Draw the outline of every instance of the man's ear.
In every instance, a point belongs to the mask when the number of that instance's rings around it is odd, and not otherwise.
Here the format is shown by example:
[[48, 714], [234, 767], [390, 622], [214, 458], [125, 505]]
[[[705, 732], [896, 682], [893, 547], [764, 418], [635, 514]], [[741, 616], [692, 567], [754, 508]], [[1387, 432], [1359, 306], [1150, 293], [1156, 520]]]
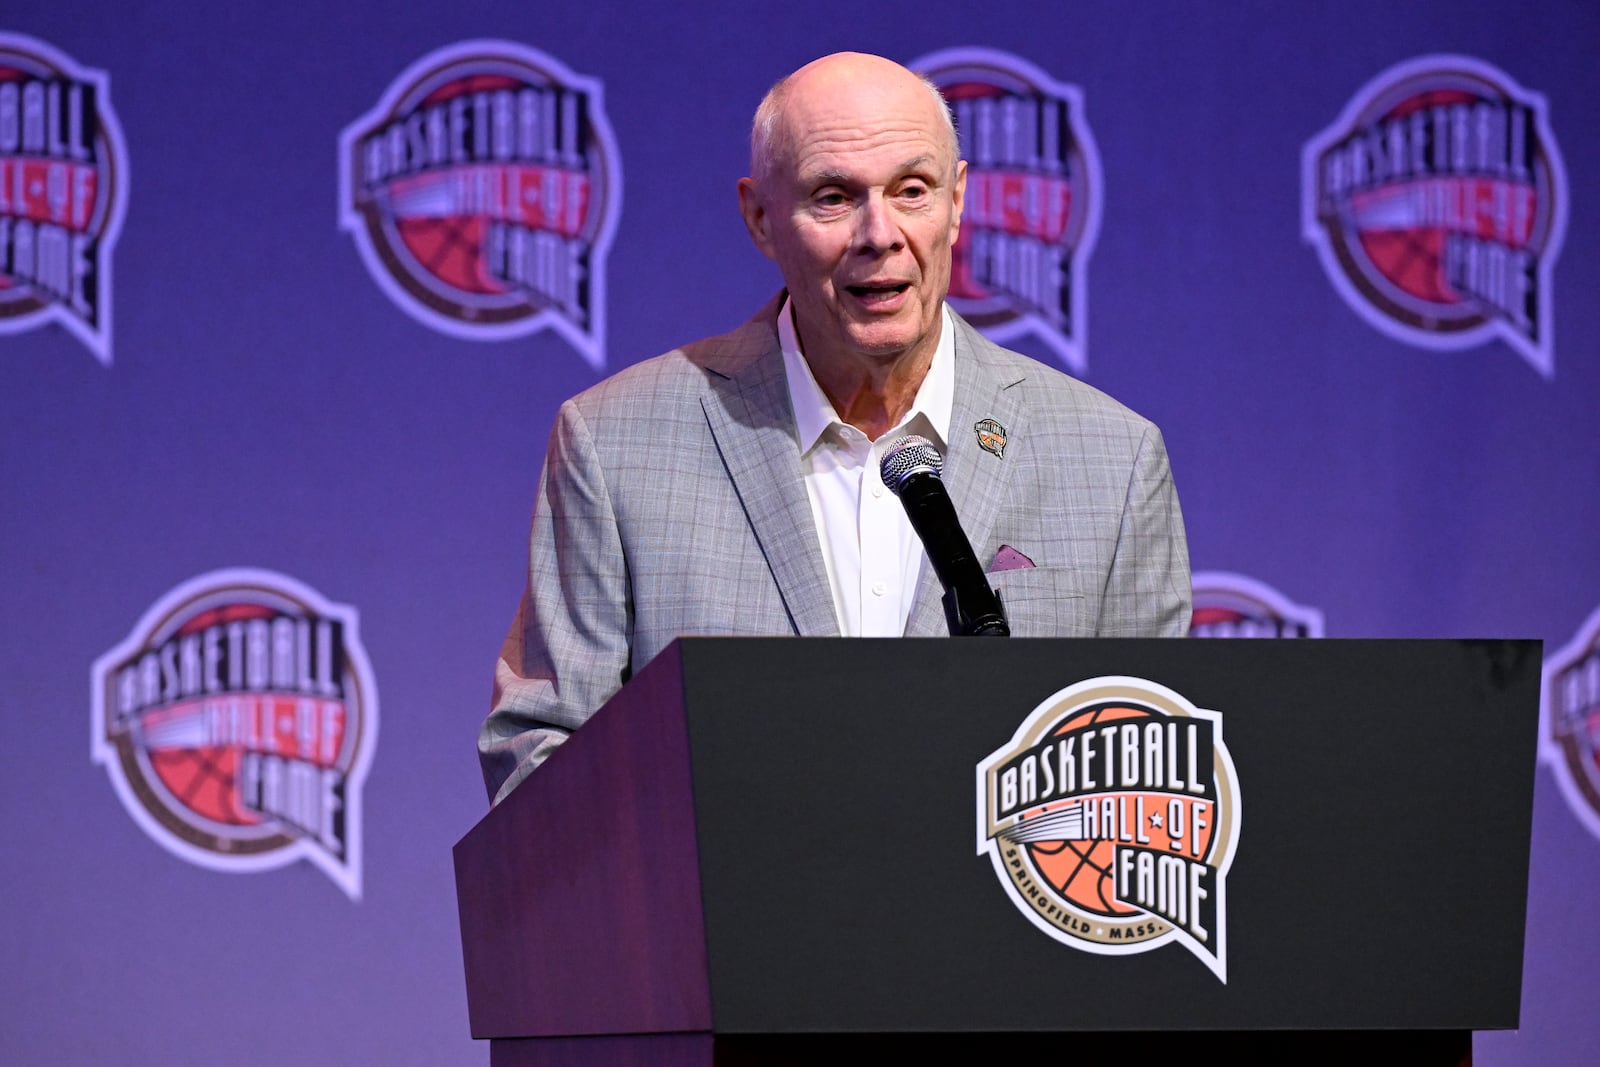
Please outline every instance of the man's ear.
[[953, 246], [959, 234], [960, 224], [964, 208], [966, 186], [967, 182], [967, 164], [965, 160], [958, 160], [956, 168], [955, 181], [952, 190], [952, 225], [951, 242]]
[[751, 238], [756, 247], [769, 259], [776, 259], [768, 225], [768, 215], [758, 186], [753, 178], [745, 177], [738, 181], [738, 195], [740, 211]]

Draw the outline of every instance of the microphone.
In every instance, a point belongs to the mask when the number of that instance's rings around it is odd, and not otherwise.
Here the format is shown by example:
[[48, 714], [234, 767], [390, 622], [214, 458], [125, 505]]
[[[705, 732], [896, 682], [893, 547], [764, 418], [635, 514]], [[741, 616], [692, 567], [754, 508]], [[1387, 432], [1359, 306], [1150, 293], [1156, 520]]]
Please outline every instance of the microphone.
[[960, 523], [941, 477], [943, 459], [935, 446], [922, 436], [906, 435], [890, 444], [880, 462], [880, 474], [885, 485], [901, 500], [910, 522], [923, 543], [928, 558], [945, 589], [944, 608], [952, 636], [1009, 636], [1009, 628], [998, 595], [990, 586]]

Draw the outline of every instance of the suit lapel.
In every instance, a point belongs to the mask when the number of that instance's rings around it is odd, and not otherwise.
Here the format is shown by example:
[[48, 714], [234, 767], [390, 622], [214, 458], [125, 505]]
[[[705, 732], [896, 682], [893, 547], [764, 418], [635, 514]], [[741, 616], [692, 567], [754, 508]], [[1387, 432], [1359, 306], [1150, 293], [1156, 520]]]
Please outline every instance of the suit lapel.
[[[1019, 390], [1011, 388], [1023, 380], [1021, 373], [990, 358], [996, 347], [952, 312], [951, 319], [955, 326], [955, 389], [943, 478], [957, 514], [982, 567], [987, 568], [997, 547], [989, 543], [996, 517], [1006, 499], [1013, 462], [980, 448], [975, 425], [989, 418], [1003, 426], [1007, 441], [1005, 453], [1024, 436], [1026, 411]], [[943, 590], [931, 566], [924, 562], [906, 631], [907, 636], [937, 636], [949, 633], [942, 604]]]
[[773, 325], [777, 307], [776, 302], [734, 336], [722, 359], [709, 362], [711, 391], [702, 401], [714, 440], [796, 629], [801, 636], [838, 636], [838, 623], [809, 501], [801, 475], [795, 427], [781, 353]]

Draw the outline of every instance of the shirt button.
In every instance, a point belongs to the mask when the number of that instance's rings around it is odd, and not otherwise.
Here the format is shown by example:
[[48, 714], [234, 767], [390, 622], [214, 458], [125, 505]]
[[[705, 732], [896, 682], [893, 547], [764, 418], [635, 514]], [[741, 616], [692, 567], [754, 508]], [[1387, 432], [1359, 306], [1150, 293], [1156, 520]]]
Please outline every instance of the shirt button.
[[881, 597], [885, 595], [887, 591], [886, 583], [881, 581], [873, 584], [871, 588], [872, 593], [876, 596]]
[[875, 498], [881, 498], [884, 492], [884, 488], [881, 486], [872, 486], [871, 495]]

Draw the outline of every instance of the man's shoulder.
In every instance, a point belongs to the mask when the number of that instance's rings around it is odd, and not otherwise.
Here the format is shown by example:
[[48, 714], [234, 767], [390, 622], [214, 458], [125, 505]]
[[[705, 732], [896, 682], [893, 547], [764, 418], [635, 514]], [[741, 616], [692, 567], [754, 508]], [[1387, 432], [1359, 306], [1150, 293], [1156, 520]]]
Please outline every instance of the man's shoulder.
[[765, 308], [752, 319], [726, 333], [694, 341], [626, 367], [573, 397], [569, 403], [588, 416], [643, 406], [660, 411], [676, 402], [692, 402], [705, 395], [717, 382], [734, 378], [769, 356], [781, 359], [772, 318]]

